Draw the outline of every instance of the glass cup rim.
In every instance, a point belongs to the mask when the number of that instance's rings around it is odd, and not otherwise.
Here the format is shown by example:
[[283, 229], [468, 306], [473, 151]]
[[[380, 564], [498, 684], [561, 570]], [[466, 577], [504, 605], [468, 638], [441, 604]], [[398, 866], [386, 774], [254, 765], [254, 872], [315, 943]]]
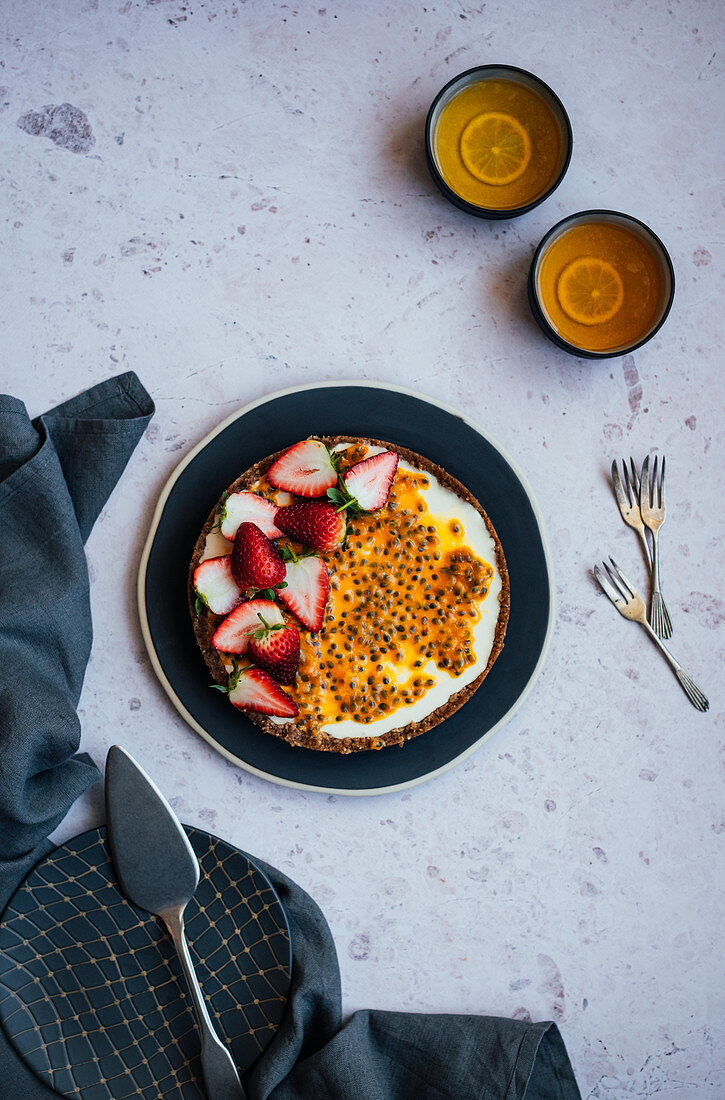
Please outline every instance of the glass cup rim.
[[[534, 253], [529, 271], [528, 285], [530, 302], [535, 305], [535, 316], [537, 321], [557, 346], [576, 356], [594, 359], [612, 358], [631, 353], [652, 339], [661, 328], [668, 316], [674, 300], [675, 290], [675, 272], [669, 252], [663, 242], [651, 227], [633, 215], [607, 208], [593, 208], [567, 215], [549, 229], [539, 243]], [[666, 304], [657, 323], [638, 340], [615, 351], [597, 351], [581, 348], [562, 337], [550, 323], [539, 296], [536, 277], [543, 253], [554, 234], [570, 223], [575, 223], [580, 219], [591, 221], [602, 216], [618, 218], [637, 227], [654, 245], [660, 256], [668, 273], [670, 284]]]
[[[573, 133], [569, 116], [559, 96], [544, 80], [530, 71], [514, 65], [490, 63], [471, 67], [451, 78], [438, 92], [432, 102], [427, 114], [425, 126], [425, 146], [428, 165], [437, 185], [446, 198], [461, 209], [476, 216], [502, 220], [520, 216], [533, 209], [548, 198], [560, 185], [570, 165], [573, 149]], [[561, 116], [557, 121], [563, 123], [562, 136], [566, 145], [566, 154], [560, 171], [550, 188], [531, 202], [518, 207], [504, 209], [481, 206], [470, 202], [459, 195], [447, 184], [439, 170], [433, 153], [432, 130], [433, 117], [440, 100], [455, 84], [467, 77], [492, 70], [525, 76], [551, 97]]]

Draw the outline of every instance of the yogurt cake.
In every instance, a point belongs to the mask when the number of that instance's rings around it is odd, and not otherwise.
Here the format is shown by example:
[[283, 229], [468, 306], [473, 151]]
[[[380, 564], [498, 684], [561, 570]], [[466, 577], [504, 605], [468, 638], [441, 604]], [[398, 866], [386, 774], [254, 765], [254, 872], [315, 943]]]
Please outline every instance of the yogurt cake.
[[347, 753], [399, 744], [442, 723], [480, 687], [502, 649], [509, 611], [509, 580], [501, 542], [480, 503], [460, 482], [420, 454], [379, 440], [321, 436], [265, 458], [235, 480], [210, 514], [195, 545], [189, 572], [189, 602], [198, 645], [216, 684], [251, 720], [271, 734], [310, 749]]

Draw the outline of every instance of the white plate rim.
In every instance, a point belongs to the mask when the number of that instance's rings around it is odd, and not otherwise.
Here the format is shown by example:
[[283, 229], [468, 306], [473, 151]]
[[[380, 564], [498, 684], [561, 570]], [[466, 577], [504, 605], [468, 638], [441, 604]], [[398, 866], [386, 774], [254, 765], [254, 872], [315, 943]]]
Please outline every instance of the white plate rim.
[[[379, 381], [342, 379], [301, 384], [273, 392], [249, 403], [228, 416], [197, 443], [175, 468], [161, 491], [140, 560], [137, 583], [137, 599], [142, 636], [154, 671], [169, 699], [186, 723], [227, 760], [251, 774], [281, 786], [319, 793], [358, 797], [386, 794], [405, 790], [437, 777], [463, 761], [471, 755], [500, 728], [512, 719], [530, 693], [541, 672], [549, 650], [554, 629], [556, 591], [551, 553], [541, 513], [528, 480], [503, 447], [474, 421], [455, 407], [409, 388]], [[229, 751], [201, 726], [180, 700], [164, 671], [155, 649], [150, 630], [145, 598], [145, 584], [148, 561], [155, 537], [166, 503], [174, 485], [184, 470], [209, 443], [232, 423], [260, 406], [289, 395], [310, 390], [341, 387], [362, 387], [386, 390], [412, 397], [439, 408], [460, 419], [492, 446], [510, 466], [522, 485], [534, 514], [541, 539], [549, 582], [549, 613], [544, 641], [536, 664], [525, 686], [507, 712], [488, 730], [464, 751], [434, 770], [404, 782], [367, 789], [336, 788], [305, 783], [280, 777], [255, 767]]]

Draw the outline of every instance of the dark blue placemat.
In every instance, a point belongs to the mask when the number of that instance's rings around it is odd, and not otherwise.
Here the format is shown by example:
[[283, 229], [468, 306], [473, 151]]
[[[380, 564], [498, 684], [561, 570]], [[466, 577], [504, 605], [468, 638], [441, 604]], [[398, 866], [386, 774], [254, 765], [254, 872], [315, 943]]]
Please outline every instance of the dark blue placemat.
[[[90, 1100], [167, 1097], [203, 1100], [198, 1034], [177, 955], [159, 920], [128, 902], [118, 888], [109, 855], [105, 829], [96, 829], [64, 844], [34, 868], [9, 903], [0, 926], [0, 1021], [16, 1050], [42, 1081], [64, 1096]], [[291, 966], [290, 936], [284, 911], [266, 876], [243, 853], [205, 832], [186, 829], [201, 866], [200, 884], [185, 913], [187, 938], [212, 1019], [241, 1071], [248, 1070], [275, 1034], [286, 1008]]]

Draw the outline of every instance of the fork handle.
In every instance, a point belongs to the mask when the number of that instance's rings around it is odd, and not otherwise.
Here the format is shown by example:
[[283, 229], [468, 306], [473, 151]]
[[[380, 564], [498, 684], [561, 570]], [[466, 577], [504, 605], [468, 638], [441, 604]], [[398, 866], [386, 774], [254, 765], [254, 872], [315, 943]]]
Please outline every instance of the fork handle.
[[649, 611], [649, 621], [659, 637], [669, 639], [673, 634], [671, 620], [662, 596], [659, 577], [659, 563], [658, 532], [657, 528], [651, 528], [653, 542], [651, 566], [651, 591]]
[[660, 592], [659, 565], [658, 533], [656, 529], [652, 529], [652, 538], [653, 542], [652, 553], [651, 571], [652, 589], [655, 592]]
[[638, 620], [663, 654], [675, 673], [679, 682], [693, 706], [700, 711], [707, 711], [709, 707], [709, 702], [707, 698], [685, 671], [647, 621], [644, 619]]
[[647, 565], [652, 574], [653, 562], [652, 555], [644, 526], [643, 525], [636, 528], [640, 536], [644, 548]]

